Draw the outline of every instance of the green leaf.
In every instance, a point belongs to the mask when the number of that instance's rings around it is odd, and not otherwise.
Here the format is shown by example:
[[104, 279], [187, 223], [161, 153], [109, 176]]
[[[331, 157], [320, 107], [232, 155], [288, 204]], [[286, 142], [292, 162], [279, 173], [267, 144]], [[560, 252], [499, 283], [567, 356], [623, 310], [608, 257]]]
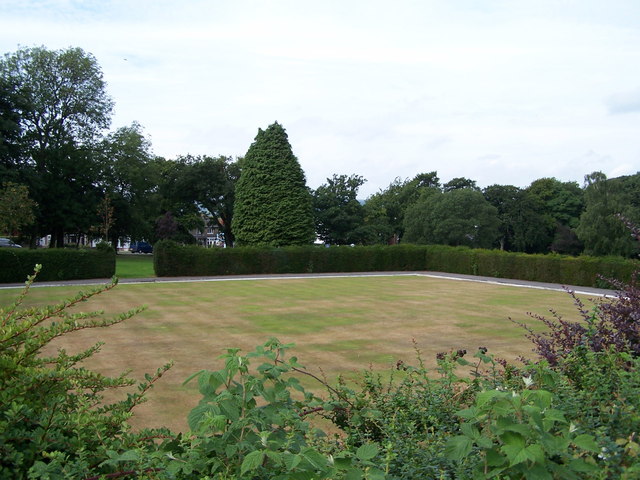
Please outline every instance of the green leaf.
[[529, 396], [531, 400], [534, 404], [542, 409], [549, 408], [551, 404], [553, 399], [553, 395], [551, 392], [544, 390], [528, 390], [523, 393], [525, 397]]
[[293, 454], [289, 452], [285, 452], [284, 454], [283, 452], [283, 459], [286, 469], [290, 471], [297, 467], [300, 463], [302, 459], [299, 455]]
[[201, 370], [199, 371], [194, 373], [189, 376], [182, 384], [182, 386], [184, 386], [188, 383], [194, 378], [199, 376], [205, 372], [207, 371], [205, 370]]
[[213, 405], [204, 403], [198, 405], [192, 409], [189, 413], [187, 418], [189, 427], [192, 431], [197, 431], [201, 422], [206, 414], [208, 413], [213, 416], [219, 413], [217, 408]]
[[334, 464], [337, 469], [341, 470], [345, 470], [351, 467], [352, 463], [352, 462], [351, 458], [341, 457], [335, 457], [334, 460]]
[[363, 478], [363, 473], [361, 470], [355, 469], [351, 469], [347, 471], [345, 475], [345, 480], [362, 480]]
[[140, 457], [138, 452], [134, 450], [129, 450], [118, 454], [117, 452], [113, 451], [109, 451], [108, 454], [111, 458], [107, 462], [111, 464], [118, 462], [139, 461]]
[[475, 406], [470, 408], [464, 409], [457, 412], [456, 411], [456, 415], [466, 420], [476, 420], [479, 414], [478, 410]]
[[536, 444], [533, 444], [526, 447], [527, 456], [536, 463], [542, 464], [545, 460], [545, 456], [544, 451], [540, 445]]
[[367, 472], [367, 479], [370, 480], [385, 480], [386, 477], [385, 472], [377, 468], [373, 467], [374, 468], [370, 468]]
[[253, 451], [246, 455], [242, 463], [241, 468], [241, 474], [245, 475], [244, 474], [248, 472], [256, 469], [261, 466], [264, 459], [264, 453], [261, 451]]
[[530, 436], [532, 428], [531, 426], [524, 424], [520, 424], [513, 423], [503, 426], [503, 430], [513, 432], [526, 436]]
[[505, 392], [503, 392], [496, 390], [488, 390], [478, 393], [476, 400], [476, 405], [478, 408], [482, 407], [496, 398], [500, 398], [505, 396]]
[[276, 451], [266, 450], [265, 453], [268, 458], [277, 465], [280, 465], [283, 461], [283, 454], [280, 454], [282, 453]]
[[218, 403], [223, 413], [232, 421], [237, 421], [240, 416], [240, 409], [237, 404], [236, 398], [225, 398]]
[[216, 431], [224, 431], [227, 424], [227, 420], [225, 416], [223, 415], [214, 415], [211, 419], [211, 425], [215, 430]]
[[501, 467], [507, 463], [507, 459], [495, 448], [491, 448], [486, 451], [486, 461], [488, 466], [495, 467]]
[[477, 427], [474, 425], [466, 423], [462, 423], [460, 427], [461, 432], [466, 436], [474, 440], [477, 440], [481, 435]]
[[564, 414], [565, 413], [560, 410], [556, 409], [550, 409], [552, 408], [545, 410], [544, 415], [545, 416], [545, 420], [551, 420], [557, 422], [564, 423], [562, 424], [566, 423], [566, 419]]
[[593, 452], [599, 452], [600, 449], [593, 436], [586, 434], [581, 434], [573, 439], [573, 443], [580, 448], [586, 450]]
[[540, 437], [540, 442], [544, 448], [548, 452], [549, 456], [551, 456], [565, 452], [569, 445], [569, 441], [566, 437], [558, 436], [554, 436], [550, 434], [546, 433]]
[[227, 457], [231, 457], [235, 456], [239, 449], [238, 445], [234, 443], [228, 443], [225, 447], [225, 454]]
[[576, 478], [565, 470], [558, 472], [561, 476], [555, 477], [549, 472], [544, 464], [536, 464], [527, 468], [526, 479], [537, 480], [552, 480], [555, 478]]
[[327, 464], [327, 459], [321, 454], [315, 450], [311, 448], [306, 448], [302, 454], [303, 458], [313, 466], [314, 468], [319, 469], [325, 468]]
[[583, 472], [585, 473], [597, 471], [600, 468], [596, 465], [587, 463], [582, 458], [578, 458], [572, 460], [569, 465], [571, 469], [577, 472]]
[[459, 435], [461, 436], [457, 436], [449, 438], [446, 444], [445, 449], [445, 454], [447, 458], [457, 461], [460, 461], [467, 457], [470, 453], [472, 451], [473, 443], [471, 439], [465, 436]]
[[515, 465], [524, 461], [527, 460], [525, 449], [525, 440], [520, 434], [513, 432], [506, 432], [501, 438], [504, 444], [501, 448], [509, 460], [511, 465]]
[[361, 460], [370, 460], [375, 457], [378, 453], [379, 449], [375, 444], [368, 443], [362, 445], [357, 449], [356, 453], [356, 457]]

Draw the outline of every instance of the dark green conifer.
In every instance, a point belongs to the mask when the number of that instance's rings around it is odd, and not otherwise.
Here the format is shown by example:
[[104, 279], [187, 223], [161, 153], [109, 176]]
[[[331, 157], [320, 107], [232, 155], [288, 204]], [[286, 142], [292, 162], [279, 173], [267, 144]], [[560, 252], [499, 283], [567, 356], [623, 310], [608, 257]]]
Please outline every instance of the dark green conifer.
[[293, 152], [284, 128], [276, 122], [265, 130], [259, 129], [258, 133], [243, 160], [241, 174], [236, 187], [236, 198], [234, 208], [234, 222], [232, 226], [238, 246], [281, 246], [310, 244], [315, 238], [311, 194], [306, 185], [305, 176]]

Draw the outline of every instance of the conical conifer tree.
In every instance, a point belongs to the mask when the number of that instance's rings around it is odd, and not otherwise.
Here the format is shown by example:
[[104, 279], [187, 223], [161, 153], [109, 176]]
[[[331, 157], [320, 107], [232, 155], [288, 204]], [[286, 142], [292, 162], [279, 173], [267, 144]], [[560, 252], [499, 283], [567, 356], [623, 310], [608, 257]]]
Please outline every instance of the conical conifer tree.
[[293, 153], [285, 129], [276, 122], [265, 130], [259, 129], [258, 133], [243, 160], [241, 174], [236, 186], [233, 229], [237, 246], [282, 246], [310, 244], [315, 239], [311, 193], [307, 187], [304, 173], [296, 157]]

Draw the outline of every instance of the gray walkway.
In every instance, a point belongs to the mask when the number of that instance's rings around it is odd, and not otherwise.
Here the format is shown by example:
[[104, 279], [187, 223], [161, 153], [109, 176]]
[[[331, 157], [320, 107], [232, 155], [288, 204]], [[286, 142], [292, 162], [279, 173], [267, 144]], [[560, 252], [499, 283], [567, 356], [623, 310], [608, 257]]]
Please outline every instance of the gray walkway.
[[[410, 276], [423, 276], [447, 279], [455, 281], [466, 281], [496, 284], [515, 287], [562, 291], [568, 289], [576, 293], [600, 296], [614, 296], [616, 291], [597, 288], [554, 284], [539, 282], [468, 275], [426, 271], [414, 272], [397, 271], [399, 272], [379, 272], [300, 274], [258, 275], [238, 275], [207, 277], [157, 277], [133, 279], [120, 279], [119, 284], [139, 284], [177, 282], [206, 282], [289, 279], [314, 278], [361, 277]], [[75, 285], [79, 286], [88, 285], [96, 285], [108, 283], [111, 279], [88, 279], [82, 280], [38, 282], [33, 285], [34, 288]], [[12, 284], [0, 284], [0, 289], [17, 288], [23, 287], [25, 283], [16, 283]]]

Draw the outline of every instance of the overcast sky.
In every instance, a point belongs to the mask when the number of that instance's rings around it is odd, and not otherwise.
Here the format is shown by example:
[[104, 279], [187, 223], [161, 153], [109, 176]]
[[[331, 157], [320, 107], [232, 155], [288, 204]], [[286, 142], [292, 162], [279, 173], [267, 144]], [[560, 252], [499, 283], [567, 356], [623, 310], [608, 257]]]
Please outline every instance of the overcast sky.
[[0, 0], [0, 52], [13, 52], [21, 46], [80, 47], [96, 56], [116, 105], [112, 129], [138, 121], [152, 141], [154, 153], [170, 159], [182, 154], [243, 156], [259, 130], [276, 121], [283, 124], [312, 189], [334, 174], [358, 174], [369, 180], [361, 190], [362, 199], [384, 188], [395, 178], [436, 170], [443, 182], [462, 176], [476, 180], [481, 187], [497, 183], [525, 187], [537, 178], [550, 177], [582, 183], [584, 175], [598, 169], [612, 177], [640, 171], [640, 0], [458, 0], [376, 1], [324, 0], [258, 1], [232, 0], [64, 1]]

